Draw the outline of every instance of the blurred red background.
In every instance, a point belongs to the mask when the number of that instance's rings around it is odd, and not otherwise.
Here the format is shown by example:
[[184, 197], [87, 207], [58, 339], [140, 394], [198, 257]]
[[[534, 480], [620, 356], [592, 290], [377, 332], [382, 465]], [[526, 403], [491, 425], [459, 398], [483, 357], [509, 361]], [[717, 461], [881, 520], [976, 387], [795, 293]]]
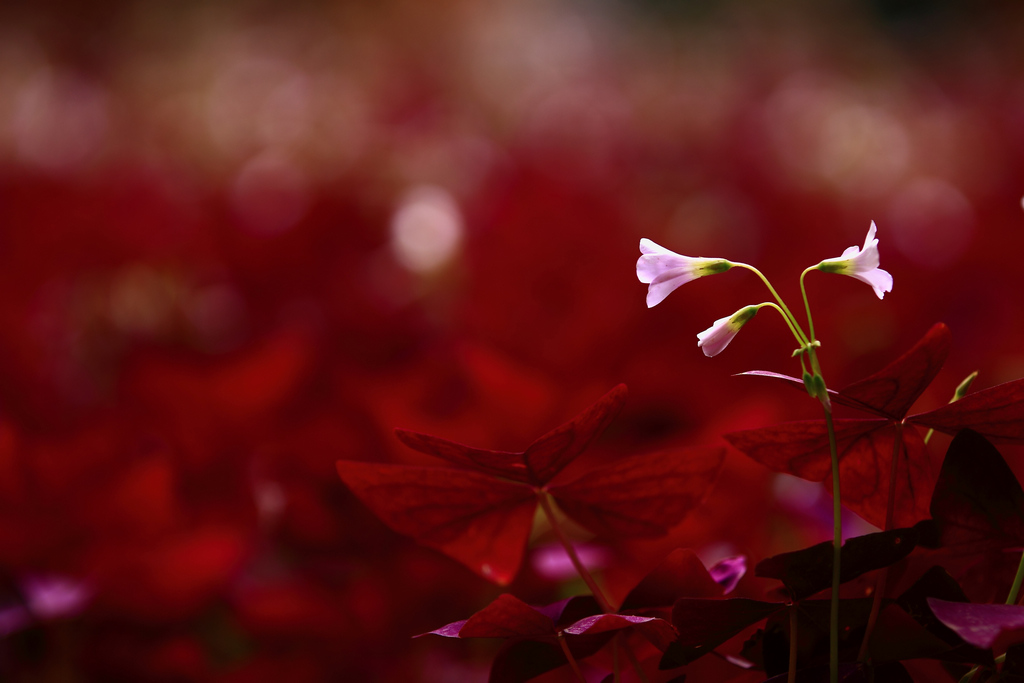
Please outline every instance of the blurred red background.
[[[391, 435], [399, 426], [489, 448], [520, 449], [622, 381], [631, 388], [626, 410], [574, 470], [667, 445], [718, 443], [722, 432], [819, 415], [815, 402], [756, 379], [730, 377], [749, 368], [797, 373], [786, 329], [775, 316], [760, 315], [721, 356], [708, 360], [696, 347], [696, 333], [742, 306], [768, 298], [758, 280], [742, 272], [698, 280], [649, 311], [634, 270], [641, 236], [685, 254], [729, 258], [759, 265], [795, 309], [800, 270], [862, 242], [871, 219], [878, 224], [882, 265], [896, 280], [884, 302], [852, 278], [809, 276], [824, 372], [836, 388], [882, 367], [940, 320], [953, 330], [953, 352], [920, 406], [938, 407], [972, 369], [979, 388], [1024, 376], [1024, 211], [1024, 9], [1012, 2], [775, 3], [754, 9], [741, 2], [394, 2], [377, 3], [9, 3], [0, 8], [0, 576], [7, 605], [28, 598], [34, 616], [0, 621], [0, 675], [15, 681], [485, 681], [493, 645], [410, 637], [467, 616], [501, 592], [458, 564], [389, 530], [348, 493], [333, 469], [337, 458], [430, 464]], [[755, 560], [829, 537], [827, 495], [731, 453], [710, 499], [664, 542], [592, 546], [613, 595], [679, 545], [694, 548], [707, 563], [739, 552]], [[544, 602], [583, 588], [543, 568], [544, 536], [510, 590], [527, 601]], [[748, 577], [740, 589], [755, 596], [765, 587]]]

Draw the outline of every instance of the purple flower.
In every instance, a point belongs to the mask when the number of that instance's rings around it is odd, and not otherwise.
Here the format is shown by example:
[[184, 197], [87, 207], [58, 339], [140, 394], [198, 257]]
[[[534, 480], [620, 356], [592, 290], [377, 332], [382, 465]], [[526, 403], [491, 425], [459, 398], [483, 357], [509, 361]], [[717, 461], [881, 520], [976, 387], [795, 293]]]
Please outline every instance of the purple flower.
[[852, 246], [846, 249], [840, 257], [824, 260], [818, 264], [817, 268], [824, 272], [844, 274], [854, 277], [872, 286], [877, 296], [882, 299], [885, 293], [892, 291], [893, 279], [890, 273], [879, 268], [878, 241], [875, 237], [876, 227], [872, 220], [863, 248]]
[[649, 284], [646, 302], [649, 308], [663, 301], [670, 293], [683, 284], [703, 276], [724, 272], [732, 267], [732, 263], [723, 259], [696, 258], [684, 256], [671, 251], [644, 237], [640, 242], [641, 257], [637, 260], [637, 276], [641, 283]]
[[759, 306], [746, 306], [730, 316], [716, 320], [711, 327], [697, 335], [699, 348], [701, 348], [706, 356], [711, 357], [719, 354], [725, 349], [740, 330], [758, 311]]

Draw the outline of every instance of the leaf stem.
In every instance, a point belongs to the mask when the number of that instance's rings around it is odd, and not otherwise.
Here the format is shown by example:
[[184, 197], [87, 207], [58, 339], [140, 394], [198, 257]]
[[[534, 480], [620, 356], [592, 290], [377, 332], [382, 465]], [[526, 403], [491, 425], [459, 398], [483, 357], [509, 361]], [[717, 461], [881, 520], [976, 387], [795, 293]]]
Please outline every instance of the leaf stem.
[[567, 659], [569, 664], [579, 681], [586, 683], [586, 678], [582, 673], [576, 660], [570, 650], [563, 634], [559, 633], [557, 639], [562, 650]]
[[838, 683], [839, 595], [842, 534], [839, 463], [834, 426], [831, 411], [824, 409], [829, 438], [832, 472], [833, 502], [833, 566], [830, 620], [830, 683]]
[[[567, 553], [576, 571], [590, 589], [595, 599], [603, 612], [607, 614], [613, 614], [617, 612], [612, 606], [590, 572], [586, 568], [568, 537], [565, 534], [558, 522], [552, 503], [551, 496], [546, 490], [537, 488], [535, 491], [541, 507], [549, 521], [552, 530]], [[628, 643], [622, 640], [623, 649], [635, 670], [640, 680], [644, 683], [648, 683], [648, 680]], [[563, 645], [563, 650], [567, 649], [567, 645]]]
[[571, 542], [565, 534], [557, 520], [551, 501], [550, 494], [542, 489], [536, 489], [537, 496], [542, 509], [549, 521], [552, 530], [567, 553], [571, 562], [579, 575], [589, 588], [604, 613], [613, 614], [615, 612], [594, 578], [584, 565]]

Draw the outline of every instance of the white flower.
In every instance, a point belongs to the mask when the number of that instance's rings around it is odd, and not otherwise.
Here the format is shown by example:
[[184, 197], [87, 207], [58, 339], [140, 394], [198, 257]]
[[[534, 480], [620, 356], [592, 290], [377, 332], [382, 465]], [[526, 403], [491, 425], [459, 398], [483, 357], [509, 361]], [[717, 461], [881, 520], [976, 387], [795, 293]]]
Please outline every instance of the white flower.
[[742, 328], [758, 311], [759, 306], [748, 306], [741, 309], [732, 315], [716, 320], [711, 327], [697, 335], [698, 345], [707, 357], [712, 357], [722, 352], [729, 344]]
[[890, 273], [879, 268], [878, 241], [875, 237], [876, 227], [872, 220], [863, 248], [859, 249], [855, 246], [848, 247], [840, 257], [825, 260], [816, 265], [818, 269], [825, 272], [844, 274], [854, 277], [872, 286], [877, 296], [882, 299], [885, 293], [892, 291], [893, 279]]
[[644, 237], [640, 242], [641, 257], [637, 260], [637, 276], [641, 283], [650, 284], [646, 301], [648, 308], [653, 307], [665, 299], [670, 293], [683, 284], [703, 276], [724, 272], [733, 266], [729, 261], [722, 259], [694, 258], [681, 255], [671, 251]]

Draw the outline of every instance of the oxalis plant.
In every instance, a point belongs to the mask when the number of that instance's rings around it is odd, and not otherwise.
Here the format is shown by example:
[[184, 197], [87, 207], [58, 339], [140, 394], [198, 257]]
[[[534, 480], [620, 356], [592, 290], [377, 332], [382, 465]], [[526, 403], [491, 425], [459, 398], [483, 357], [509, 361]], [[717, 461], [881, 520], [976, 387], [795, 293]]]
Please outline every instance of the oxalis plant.
[[[567, 520], [603, 539], [663, 537], [705, 498], [723, 464], [724, 448], [704, 446], [628, 455], [570, 481], [562, 473], [616, 417], [626, 399], [626, 386], [615, 387], [583, 412], [517, 452], [488, 450], [402, 429], [395, 434], [406, 446], [446, 462], [442, 468], [339, 460], [336, 467], [343, 482], [390, 527], [448, 555], [497, 585], [508, 585], [517, 575], [537, 518], [541, 518], [591, 593], [536, 607], [506, 593], [472, 616], [423, 634], [453, 638], [499, 638], [506, 641], [492, 664], [490, 682], [518, 683], [561, 668], [578, 681], [878, 681], [914, 681], [904, 662], [933, 660], [929, 672], [964, 681], [1024, 680], [1024, 607], [1017, 604], [1024, 573], [1024, 491], [993, 443], [1024, 444], [1024, 381], [1017, 380], [968, 394], [974, 374], [961, 383], [948, 406], [910, 415], [913, 404], [938, 374], [950, 348], [950, 331], [940, 322], [913, 347], [880, 371], [838, 391], [827, 388], [804, 279], [813, 270], [852, 276], [869, 284], [880, 299], [892, 289], [892, 276], [880, 268], [875, 224], [864, 242], [804, 270], [799, 279], [807, 330], [764, 275], [752, 266], [723, 259], [683, 257], [644, 238], [636, 274], [648, 287], [647, 306], [655, 306], [685, 282], [738, 268], [752, 271], [766, 286], [772, 300], [744, 307], [697, 335], [699, 348], [709, 357], [720, 353], [761, 308], [777, 311], [794, 337], [801, 378], [760, 371], [745, 373], [801, 388], [822, 406], [824, 418], [725, 434], [730, 445], [773, 470], [824, 484], [833, 494], [834, 540], [761, 560], [753, 573], [782, 583], [771, 601], [729, 596], [747, 570], [746, 557], [730, 557], [707, 569], [690, 549], [677, 549], [619, 600], [613, 602], [576, 550]], [[843, 504], [882, 530], [843, 542], [840, 515]], [[926, 445], [935, 429], [954, 436], [938, 473], [933, 472]], [[867, 415], [860, 418], [833, 418], [835, 405]], [[706, 655], [717, 658], [717, 667], [698, 666]], [[1004, 571], [1008, 554], [1018, 569]]]

